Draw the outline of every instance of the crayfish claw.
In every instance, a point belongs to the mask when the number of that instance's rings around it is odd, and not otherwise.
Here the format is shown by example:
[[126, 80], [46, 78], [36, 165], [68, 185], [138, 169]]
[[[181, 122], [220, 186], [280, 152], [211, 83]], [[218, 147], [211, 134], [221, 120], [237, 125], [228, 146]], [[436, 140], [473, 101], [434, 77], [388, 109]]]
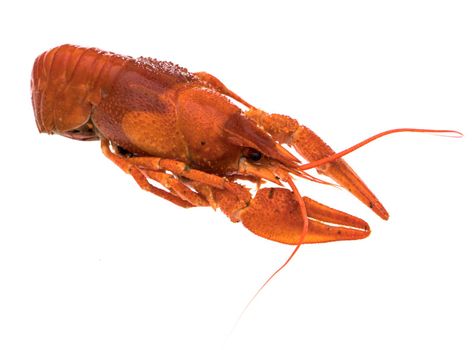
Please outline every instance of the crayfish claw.
[[[245, 227], [261, 237], [278, 242], [293, 245], [298, 244], [302, 233], [303, 221], [299, 205], [291, 191], [283, 188], [265, 188], [258, 191], [248, 207], [240, 211], [240, 219]], [[366, 238], [370, 233], [369, 225], [364, 220], [321, 204], [304, 196], [304, 202], [306, 207], [309, 220], [308, 232], [303, 242], [304, 244], [329, 242], [343, 240], [353, 240]]]
[[[387, 220], [390, 216], [382, 204], [363, 181], [349, 165], [345, 160], [339, 158], [316, 167], [317, 171], [329, 177], [351, 193], [370, 208], [374, 212], [383, 219]], [[294, 146], [300, 154], [302, 154], [307, 160], [312, 161], [323, 159], [332, 155], [335, 153], [324, 141], [311, 130], [305, 127], [301, 127], [294, 133]]]

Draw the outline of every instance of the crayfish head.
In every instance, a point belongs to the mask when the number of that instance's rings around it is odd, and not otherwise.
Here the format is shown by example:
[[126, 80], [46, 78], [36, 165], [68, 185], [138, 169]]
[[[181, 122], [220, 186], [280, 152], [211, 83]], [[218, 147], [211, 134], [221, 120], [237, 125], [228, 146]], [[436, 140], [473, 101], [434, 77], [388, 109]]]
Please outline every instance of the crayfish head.
[[[238, 173], [245, 176], [251, 176], [262, 180], [266, 180], [276, 184], [282, 186], [284, 182], [288, 182], [289, 174], [294, 172], [292, 169], [278, 161], [260, 154], [260, 152], [253, 149], [245, 150], [244, 156], [240, 158]], [[299, 176], [301, 174], [295, 174]]]
[[266, 180], [281, 186], [285, 183], [289, 183], [292, 175], [315, 182], [327, 185], [335, 185], [315, 177], [302, 170], [299, 169], [296, 163], [291, 163], [285, 164], [277, 160], [267, 156], [252, 148], [243, 148], [237, 171], [239, 175], [250, 176], [262, 180]]

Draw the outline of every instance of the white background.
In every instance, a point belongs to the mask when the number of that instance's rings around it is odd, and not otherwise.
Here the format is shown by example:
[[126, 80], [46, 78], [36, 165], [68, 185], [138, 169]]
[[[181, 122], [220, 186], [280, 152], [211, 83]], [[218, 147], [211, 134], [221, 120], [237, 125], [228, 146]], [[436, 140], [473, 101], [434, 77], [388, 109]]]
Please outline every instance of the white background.
[[[471, 1], [317, 1], [313, 2], [201, 1], [56, 2], [46, 1], [1, 3], [0, 99], [1, 103], [0, 260], [0, 349], [280, 349], [403, 349], [432, 348], [471, 349], [475, 347], [473, 184], [475, 89], [475, 15]], [[415, 134], [389, 136], [346, 157], [389, 210], [392, 218], [385, 223], [344, 191], [298, 181], [302, 193], [368, 220], [374, 232], [367, 240], [304, 246], [289, 266], [258, 297], [231, 335], [230, 331], [241, 310], [259, 286], [290, 253], [292, 248], [259, 238], [210, 208], [183, 210], [140, 190], [133, 181], [102, 156], [97, 142], [84, 143], [37, 133], [30, 101], [29, 77], [35, 56], [63, 42], [91, 46], [134, 56], [149, 56], [176, 62], [194, 71], [208, 70], [253, 104], [269, 112], [287, 113], [313, 129], [338, 151], [376, 132], [395, 127], [446, 128], [461, 130], [466, 137], [458, 139]]]

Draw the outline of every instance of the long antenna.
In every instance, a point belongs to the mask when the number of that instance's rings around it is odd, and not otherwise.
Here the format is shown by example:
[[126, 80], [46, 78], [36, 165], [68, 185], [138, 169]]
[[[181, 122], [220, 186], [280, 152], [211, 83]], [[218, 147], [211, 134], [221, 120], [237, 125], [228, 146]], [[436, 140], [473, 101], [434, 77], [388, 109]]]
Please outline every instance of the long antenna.
[[432, 133], [435, 134], [445, 134], [450, 133], [455, 135], [441, 135], [439, 136], [454, 137], [463, 137], [462, 133], [458, 131], [452, 130], [423, 129], [411, 128], [398, 128], [381, 132], [366, 139], [340, 152], [336, 153], [324, 158], [304, 164], [298, 167], [298, 169], [303, 170], [311, 169], [340, 158], [364, 146], [377, 139], [390, 134], [405, 132]]
[[300, 236], [299, 240], [296, 246], [292, 252], [282, 265], [274, 271], [260, 287], [246, 305], [243, 309], [236, 321], [232, 329], [231, 334], [237, 326], [240, 321], [245, 313], [256, 298], [267, 285], [291, 260], [295, 255], [300, 248], [303, 243], [308, 232], [309, 220], [308, 221], [307, 211], [303, 199], [293, 181], [289, 176], [287, 182], [293, 190], [294, 194], [299, 206], [303, 220], [303, 225], [302, 232]]

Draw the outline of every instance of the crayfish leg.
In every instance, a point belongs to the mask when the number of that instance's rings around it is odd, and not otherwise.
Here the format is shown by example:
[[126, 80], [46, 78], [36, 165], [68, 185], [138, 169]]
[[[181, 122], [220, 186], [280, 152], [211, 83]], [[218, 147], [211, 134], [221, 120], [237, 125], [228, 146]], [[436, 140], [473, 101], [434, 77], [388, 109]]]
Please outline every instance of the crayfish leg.
[[[124, 158], [117, 155], [113, 153], [110, 149], [110, 145], [108, 140], [102, 139], [101, 142], [101, 148], [104, 155], [125, 172], [133, 177], [137, 184], [144, 190], [158, 196], [171, 202], [174, 204], [184, 208], [188, 208], [196, 206], [196, 204], [193, 204], [191, 200], [187, 200], [173, 193], [158, 188], [150, 183], [144, 173], [140, 170], [134, 165], [130, 163], [129, 159]], [[159, 180], [152, 177], [151, 178], [157, 181]]]
[[213, 88], [218, 92], [235, 100], [241, 103], [245, 106], [249, 108], [255, 108], [235, 93], [226, 87], [219, 79], [212, 75], [206, 72], [198, 72], [193, 74], [198, 77], [198, 78], [209, 85]]
[[163, 171], [145, 170], [140, 171], [149, 178], [156, 181], [175, 195], [185, 201], [189, 202], [193, 206], [208, 206], [210, 205], [206, 199], [199, 194], [195, 192], [189, 187], [179, 179], [174, 176]]

